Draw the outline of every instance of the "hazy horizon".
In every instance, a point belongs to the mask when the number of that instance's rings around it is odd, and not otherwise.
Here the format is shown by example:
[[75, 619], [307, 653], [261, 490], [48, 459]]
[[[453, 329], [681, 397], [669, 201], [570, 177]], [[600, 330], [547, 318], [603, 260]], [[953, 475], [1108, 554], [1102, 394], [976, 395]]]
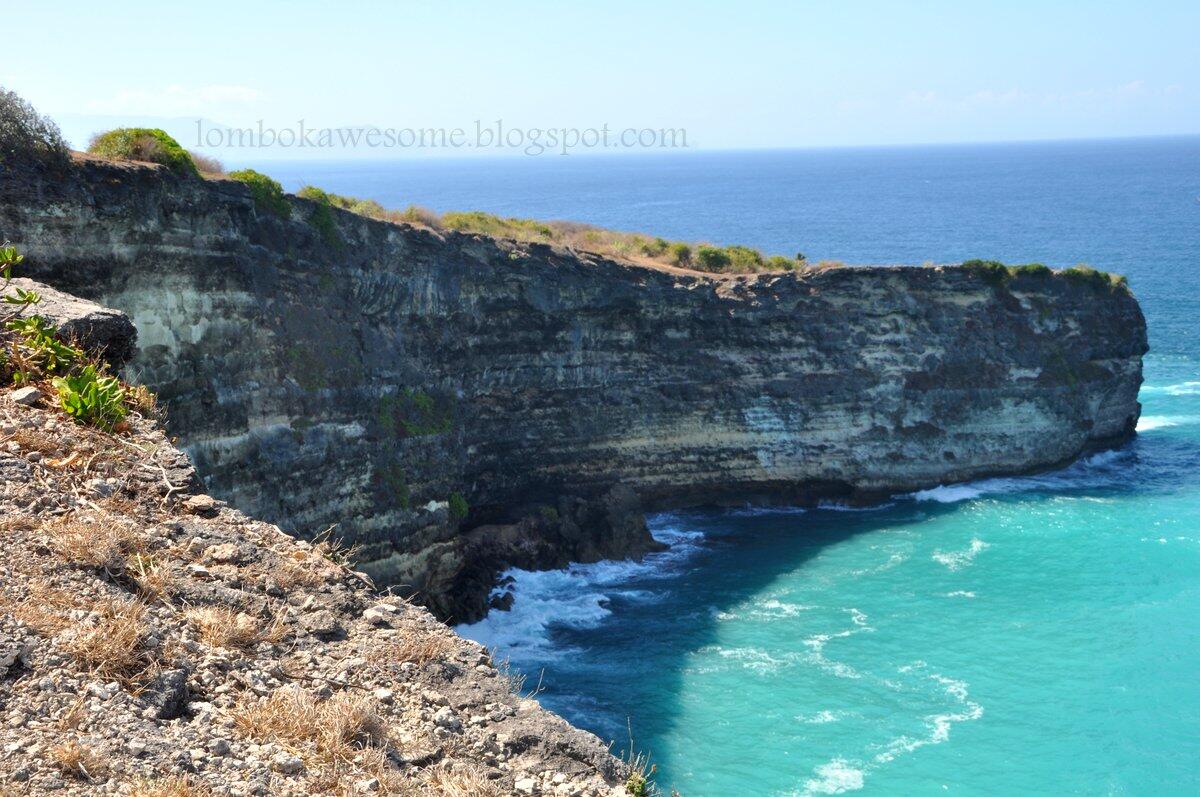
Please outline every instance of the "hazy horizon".
[[[131, 3], [121, 15], [81, 2], [20, 9], [20, 27], [38, 35], [16, 37], [0, 70], [0, 82], [58, 120], [76, 147], [96, 129], [148, 119], [173, 120], [183, 146], [232, 158], [226, 148], [206, 145], [179, 128], [199, 121], [232, 128], [308, 126], [320, 128], [455, 129], [502, 120], [507, 128], [526, 130], [685, 130], [687, 148], [706, 151], [989, 143], [1200, 134], [1200, 51], [1191, 39], [1200, 25], [1200, 5], [1165, 0], [1127, 7], [1070, 2], [932, 3], [907, 8], [881, 2], [839, 6], [749, 0], [734, 7], [667, 2], [569, 6], [526, 0], [501, 7], [481, 3], [327, 6], [309, 3], [247, 5], [218, 0], [201, 10], [165, 15], [148, 2]], [[406, 148], [401, 155], [444, 156], [438, 148]], [[317, 147], [306, 153], [316, 160], [340, 155]], [[238, 159], [294, 157], [273, 152]]]

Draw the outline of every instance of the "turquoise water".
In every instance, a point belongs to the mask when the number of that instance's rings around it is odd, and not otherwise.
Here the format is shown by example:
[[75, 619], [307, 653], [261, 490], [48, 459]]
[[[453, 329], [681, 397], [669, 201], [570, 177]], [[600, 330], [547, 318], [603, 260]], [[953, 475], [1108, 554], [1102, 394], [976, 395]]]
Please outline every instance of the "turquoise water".
[[1200, 138], [1163, 140], [548, 161], [305, 168], [312, 183], [385, 201], [565, 218], [859, 262], [941, 262], [977, 256], [1064, 266], [1081, 261], [1128, 274], [1151, 326], [1138, 439], [1050, 474], [934, 488], [868, 511], [698, 511], [654, 517], [654, 532], [673, 547], [641, 563], [605, 563], [549, 573], [514, 573], [514, 608], [461, 631], [496, 647], [542, 688], [539, 700], [586, 728], [653, 754], [660, 784], [690, 797], [827, 794], [1074, 794], [1163, 795], [1200, 793], [1200, 256]]

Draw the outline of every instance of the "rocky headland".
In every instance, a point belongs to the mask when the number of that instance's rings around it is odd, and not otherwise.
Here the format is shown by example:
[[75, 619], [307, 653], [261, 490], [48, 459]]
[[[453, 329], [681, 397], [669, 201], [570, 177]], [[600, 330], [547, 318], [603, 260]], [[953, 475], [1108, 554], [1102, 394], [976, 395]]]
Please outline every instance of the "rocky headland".
[[288, 195], [283, 210], [262, 207], [242, 182], [177, 176], [166, 168], [79, 157], [63, 176], [8, 175], [0, 201], [0, 233], [27, 254], [25, 274], [128, 313], [138, 330], [139, 347], [125, 374], [156, 391], [167, 410], [167, 424], [213, 494], [257, 518], [309, 537], [326, 529], [357, 547], [359, 567], [456, 623], [485, 614], [496, 574], [509, 565], [538, 568], [641, 554], [656, 547], [642, 520], [645, 510], [707, 503], [861, 501], [941, 483], [1049, 467], [1133, 434], [1146, 326], [1134, 296], [1121, 284], [1041, 271], [1005, 273], [962, 267], [868, 267], [725, 276], [637, 265], [572, 250], [379, 221]]

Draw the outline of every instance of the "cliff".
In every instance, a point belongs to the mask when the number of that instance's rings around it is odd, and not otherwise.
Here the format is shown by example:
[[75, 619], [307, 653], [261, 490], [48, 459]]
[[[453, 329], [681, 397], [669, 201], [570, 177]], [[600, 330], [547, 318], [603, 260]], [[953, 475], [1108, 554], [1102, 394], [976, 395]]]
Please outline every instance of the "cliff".
[[[627, 793], [620, 785], [628, 771], [599, 740], [541, 709], [511, 674], [478, 645], [457, 637], [423, 609], [374, 592], [330, 544], [301, 542], [204, 494], [186, 456], [170, 444], [153, 418], [136, 413], [113, 435], [74, 423], [54, 407], [45, 383], [41, 395], [0, 385], [0, 691], [0, 794], [118, 794], [140, 797], [227, 795], [399, 794], [426, 797], [527, 794], [598, 797]], [[37, 309], [91, 352], [101, 349], [117, 360], [131, 349], [132, 327], [124, 316], [36, 286], [44, 299]]]
[[861, 500], [946, 482], [1048, 467], [1133, 434], [1146, 323], [1126, 288], [1031, 273], [1000, 281], [970, 269], [881, 267], [725, 277], [621, 263], [574, 251], [379, 222], [289, 196], [286, 219], [259, 208], [240, 182], [177, 178], [159, 168], [86, 159], [56, 182], [9, 179], [0, 198], [0, 234], [21, 246], [33, 276], [130, 313], [140, 333], [140, 351], [127, 373], [156, 390], [169, 408], [169, 423], [215, 495], [254, 515], [309, 534], [329, 526], [359, 546], [364, 568], [383, 582], [408, 585], [445, 618], [468, 620], [483, 614], [494, 575], [503, 565], [542, 566], [640, 553], [653, 547], [639, 514], [645, 509], [711, 502]]

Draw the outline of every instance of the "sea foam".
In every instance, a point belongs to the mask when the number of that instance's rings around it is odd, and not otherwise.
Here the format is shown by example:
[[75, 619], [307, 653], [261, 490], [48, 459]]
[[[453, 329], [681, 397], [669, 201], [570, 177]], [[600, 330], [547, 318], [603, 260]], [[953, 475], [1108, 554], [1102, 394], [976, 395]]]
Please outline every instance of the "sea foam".
[[657, 594], [651, 591], [628, 588], [628, 583], [638, 577], [662, 570], [685, 559], [695, 552], [703, 539], [703, 533], [684, 531], [671, 524], [669, 516], [662, 516], [651, 530], [655, 539], [670, 546], [667, 551], [646, 556], [640, 561], [604, 561], [588, 564], [576, 564], [562, 570], [534, 571], [511, 568], [501, 575], [501, 585], [493, 591], [493, 597], [500, 597], [510, 591], [514, 597], [509, 611], [494, 610], [477, 623], [456, 626], [456, 631], [463, 636], [500, 651], [501, 655], [518, 660], [527, 655], [545, 659], [559, 659], [571, 654], [571, 649], [553, 644], [551, 633], [554, 627], [585, 629], [596, 627], [611, 614], [610, 601], [613, 596], [641, 602], [657, 599]]

